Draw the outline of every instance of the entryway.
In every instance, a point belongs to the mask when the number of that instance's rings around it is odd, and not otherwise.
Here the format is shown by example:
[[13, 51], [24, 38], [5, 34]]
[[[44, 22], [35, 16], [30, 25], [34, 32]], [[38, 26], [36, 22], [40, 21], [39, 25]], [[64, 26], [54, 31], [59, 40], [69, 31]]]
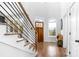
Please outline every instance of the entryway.
[[44, 42], [44, 23], [42, 22], [35, 22], [36, 35], [36, 42]]

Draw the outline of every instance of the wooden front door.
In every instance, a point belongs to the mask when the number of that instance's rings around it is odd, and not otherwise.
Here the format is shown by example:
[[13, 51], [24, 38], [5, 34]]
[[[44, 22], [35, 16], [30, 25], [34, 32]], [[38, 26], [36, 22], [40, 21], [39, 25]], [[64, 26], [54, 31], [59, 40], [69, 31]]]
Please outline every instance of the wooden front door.
[[44, 40], [43, 27], [44, 26], [43, 22], [35, 22], [35, 27], [36, 25], [35, 29], [36, 27], [36, 42], [43, 42]]

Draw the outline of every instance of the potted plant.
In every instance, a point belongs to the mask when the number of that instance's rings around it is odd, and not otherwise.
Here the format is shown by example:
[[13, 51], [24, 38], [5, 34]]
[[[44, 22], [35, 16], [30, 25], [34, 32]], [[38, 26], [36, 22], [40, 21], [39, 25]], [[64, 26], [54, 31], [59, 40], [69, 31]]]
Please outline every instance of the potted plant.
[[59, 34], [57, 36], [58, 41], [57, 39], [57, 46], [59, 47], [63, 47], [63, 35]]

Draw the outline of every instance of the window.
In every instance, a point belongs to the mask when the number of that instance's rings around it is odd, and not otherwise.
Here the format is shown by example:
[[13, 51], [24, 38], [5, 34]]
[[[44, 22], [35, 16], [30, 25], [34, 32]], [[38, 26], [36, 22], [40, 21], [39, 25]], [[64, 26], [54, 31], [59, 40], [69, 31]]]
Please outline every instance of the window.
[[48, 35], [51, 36], [56, 36], [56, 20], [49, 20], [48, 25]]

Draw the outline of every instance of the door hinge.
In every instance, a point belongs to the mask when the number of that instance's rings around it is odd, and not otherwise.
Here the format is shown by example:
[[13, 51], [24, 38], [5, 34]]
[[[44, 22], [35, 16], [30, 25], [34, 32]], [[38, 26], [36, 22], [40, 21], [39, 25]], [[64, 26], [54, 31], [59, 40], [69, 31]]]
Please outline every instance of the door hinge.
[[69, 32], [69, 35], [71, 35], [71, 32]]
[[71, 13], [69, 13], [69, 16], [71, 16]]
[[69, 53], [70, 54], [71, 54], [70, 50]]

